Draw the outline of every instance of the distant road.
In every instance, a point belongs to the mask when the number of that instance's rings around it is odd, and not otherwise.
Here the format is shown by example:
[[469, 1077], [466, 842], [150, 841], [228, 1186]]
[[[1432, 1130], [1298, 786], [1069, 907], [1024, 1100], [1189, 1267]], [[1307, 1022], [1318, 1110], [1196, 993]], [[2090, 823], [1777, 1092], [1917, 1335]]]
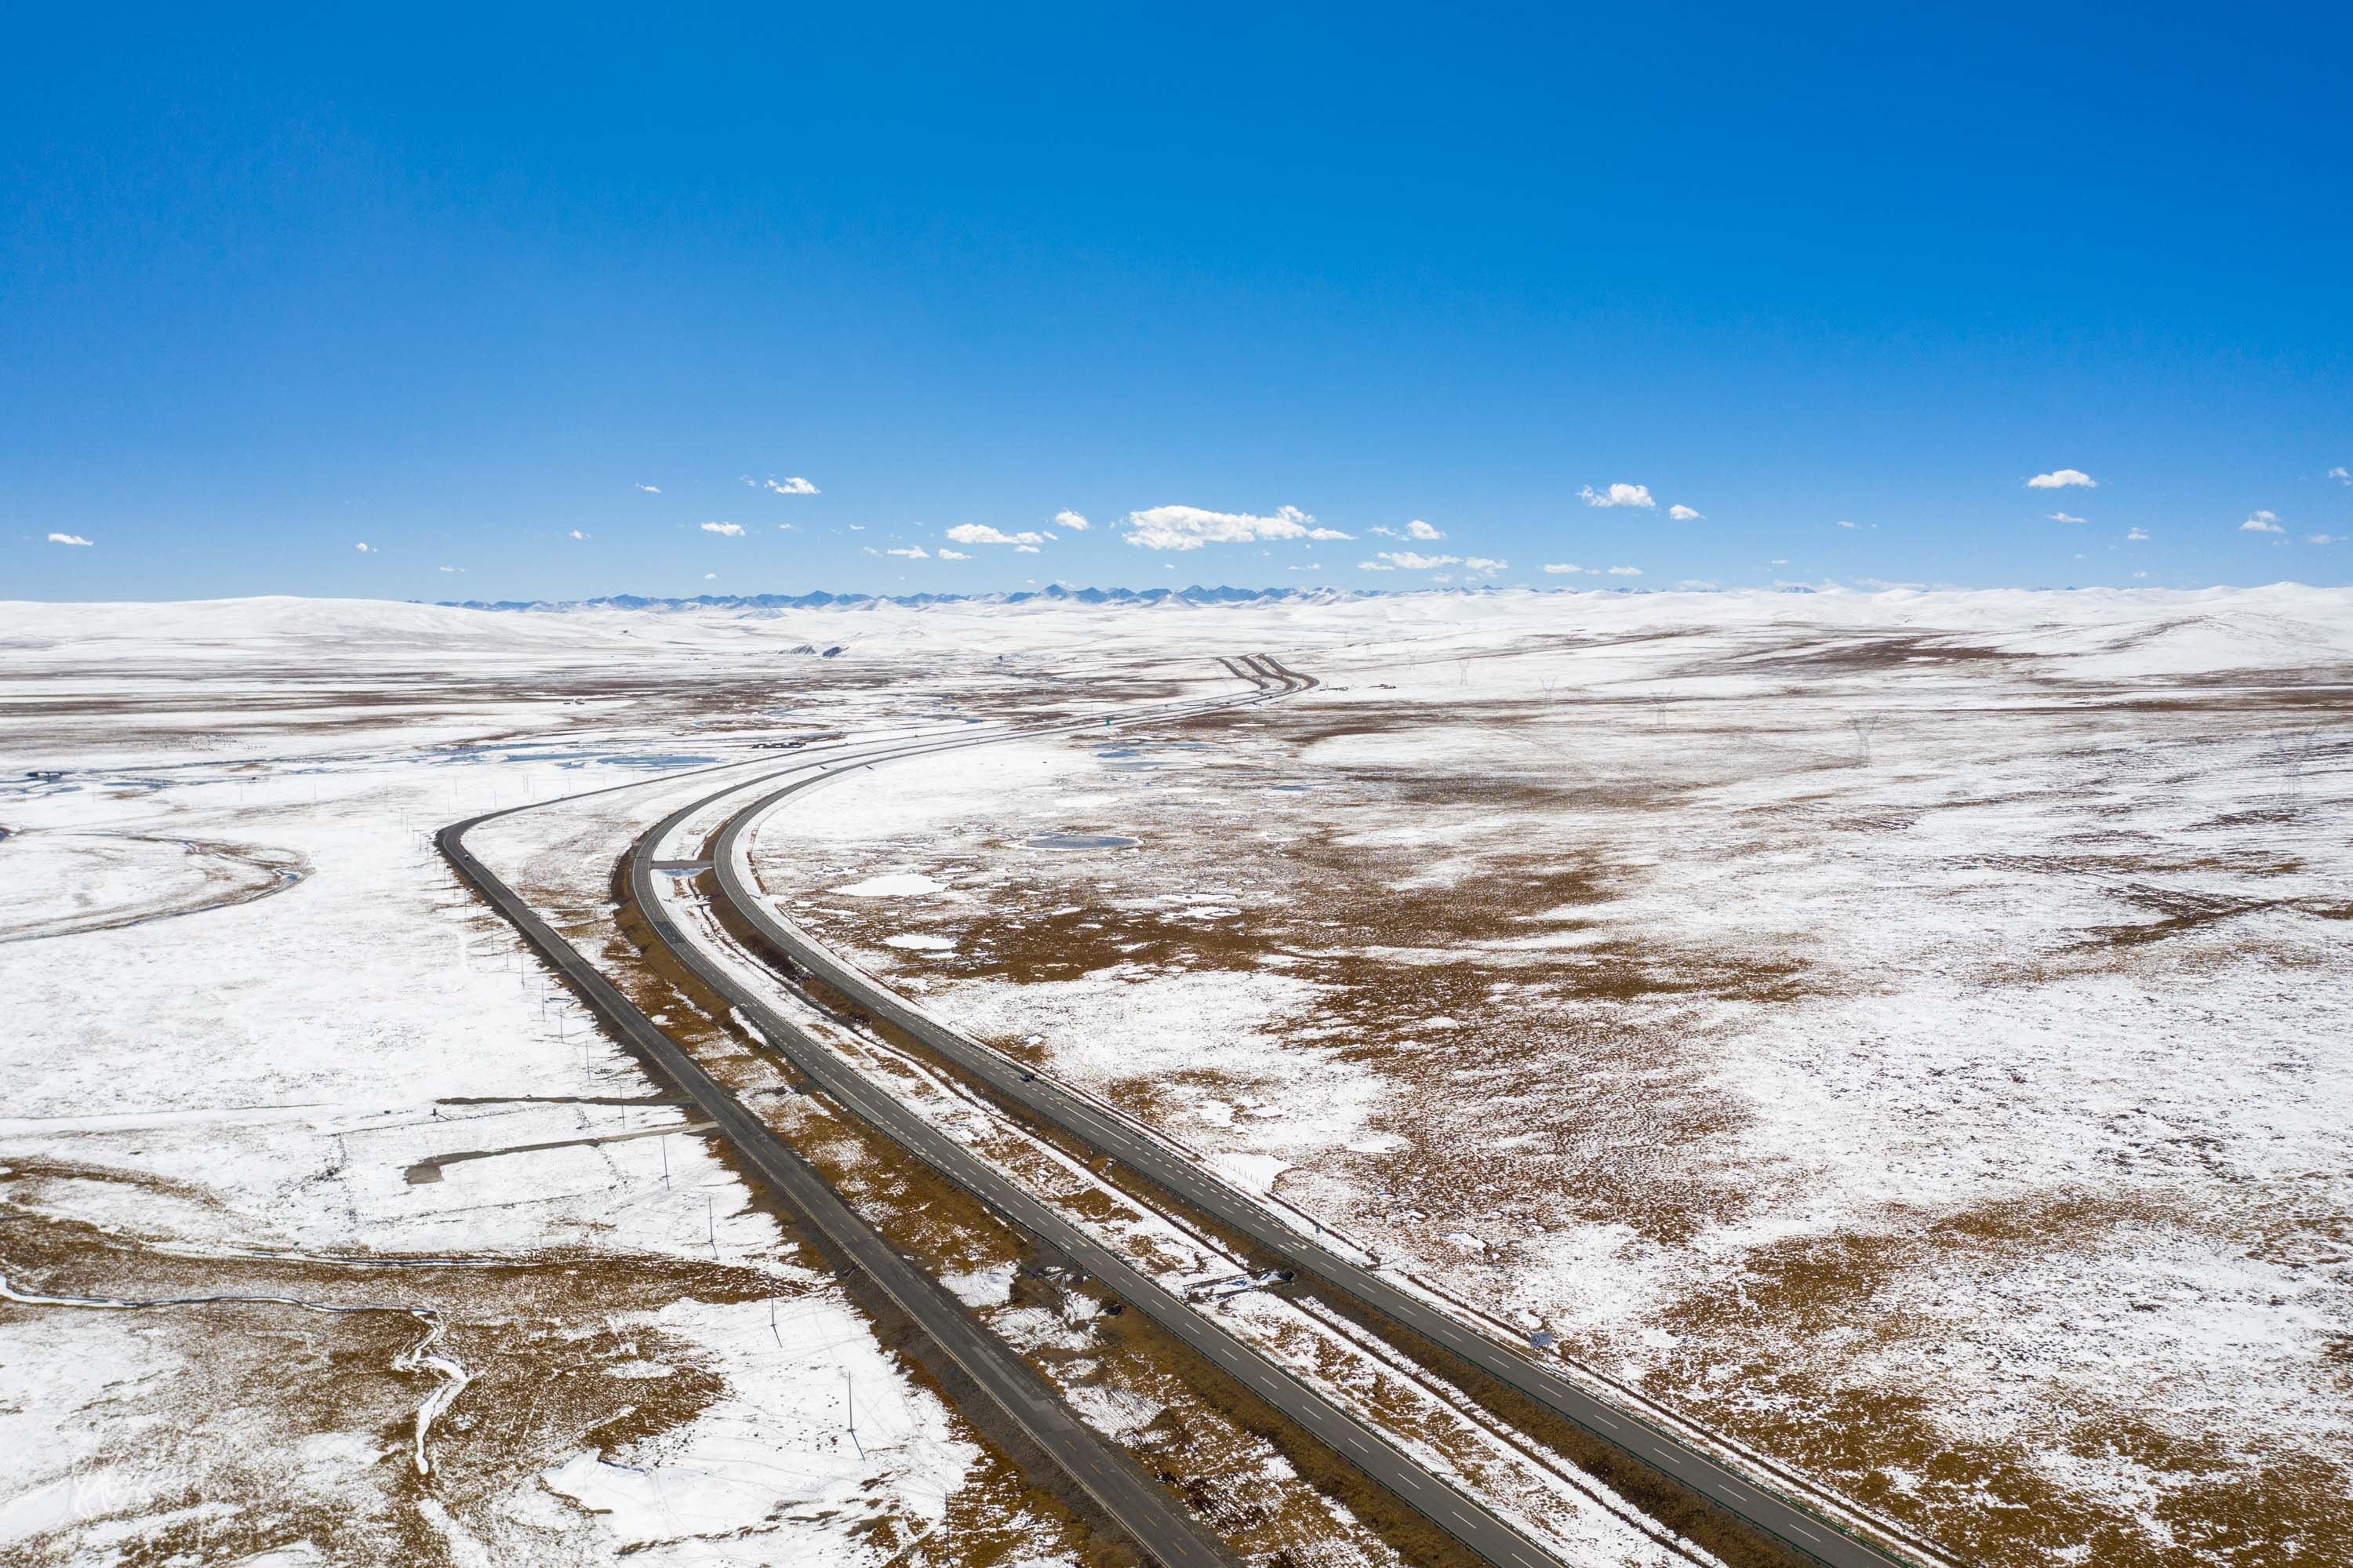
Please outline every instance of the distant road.
[[[1859, 1538], [1827, 1516], [1770, 1493], [1629, 1407], [1609, 1404], [1527, 1356], [1506, 1347], [1393, 1282], [1310, 1238], [1261, 1202], [1221, 1180], [1143, 1127], [988, 1047], [930, 1015], [777, 913], [744, 878], [737, 853], [744, 834], [786, 800], [832, 781], [822, 775], [793, 781], [749, 801], [730, 818], [712, 848], [716, 881], [723, 902], [790, 962], [838, 991], [865, 1013], [895, 1026], [987, 1085], [1092, 1149], [1122, 1162], [1255, 1242], [1295, 1269], [1470, 1363], [1800, 1554], [1835, 1568], [1885, 1568], [1911, 1560], [1949, 1563], [1957, 1561], [1927, 1542], [1905, 1541], [1905, 1556]], [[1262, 655], [1226, 664], [1243, 678], [1302, 691], [1314, 683]], [[909, 745], [873, 761], [892, 760], [1010, 737], [976, 736]], [[1423, 1501], [1394, 1470], [1375, 1477], [1419, 1509]], [[1343, 1449], [1353, 1462], [1366, 1462], [1359, 1447]]]
[[[976, 1315], [861, 1220], [825, 1179], [708, 1073], [465, 846], [465, 834], [480, 823], [559, 802], [548, 801], [480, 814], [439, 830], [436, 844], [460, 877], [512, 923], [543, 959], [557, 970], [625, 1047], [693, 1103], [762, 1182], [804, 1216], [840, 1260], [860, 1270], [977, 1386], [1000, 1412], [1152, 1560], [1168, 1568], [1238, 1568], [1235, 1555], [1167, 1492], [1072, 1412], [1049, 1380], [981, 1325]], [[896, 752], [895, 744], [818, 758], [804, 754], [785, 771], [839, 767]], [[1145, 713], [1160, 715], [1230, 706], [1255, 697], [1154, 706]], [[675, 774], [562, 798], [568, 800], [678, 779]], [[1099, 722], [1100, 715], [1015, 732], [1076, 727]], [[649, 918], [662, 923], [658, 903], [643, 904]], [[707, 773], [745, 766], [727, 763]]]

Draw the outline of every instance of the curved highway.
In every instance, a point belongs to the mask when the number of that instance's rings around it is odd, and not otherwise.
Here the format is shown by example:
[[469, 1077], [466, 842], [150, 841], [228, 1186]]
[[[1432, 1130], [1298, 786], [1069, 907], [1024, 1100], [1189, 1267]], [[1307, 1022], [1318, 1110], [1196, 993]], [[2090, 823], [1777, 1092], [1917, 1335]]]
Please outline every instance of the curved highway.
[[[1381, 1275], [1303, 1234], [1268, 1206], [1229, 1184], [1144, 1127], [1059, 1084], [933, 1017], [777, 913], [747, 880], [743, 838], [773, 807], [832, 780], [825, 775], [794, 781], [754, 799], [729, 818], [711, 855], [721, 896], [733, 911], [792, 963], [849, 998], [858, 1009], [902, 1031], [1010, 1101], [1019, 1104], [1099, 1153], [1110, 1156], [1254, 1241], [1293, 1268], [1471, 1364], [1796, 1552], [1832, 1568], [1888, 1568], [1910, 1556], [1937, 1563], [1957, 1561], [1932, 1544], [1887, 1531], [1901, 1547], [1862, 1540], [1827, 1514], [1761, 1489], [1704, 1451], [1626, 1407], [1606, 1403], [1580, 1385], [1483, 1334]], [[1312, 682], [1260, 655], [1235, 673], [1302, 690]], [[892, 760], [1004, 737], [961, 736], [895, 750]], [[1422, 1499], [1391, 1486], [1418, 1508]]]
[[[546, 800], [480, 814], [439, 829], [435, 843], [460, 878], [509, 920], [538, 955], [563, 977], [621, 1044], [697, 1107], [761, 1181], [804, 1216], [846, 1266], [859, 1269], [963, 1372], [1012, 1424], [1152, 1560], [1168, 1568], [1235, 1568], [1235, 1555], [1166, 1491], [1075, 1414], [1047, 1379], [1003, 1341], [986, 1330], [972, 1312], [860, 1219], [826, 1180], [714, 1078], [465, 846], [466, 833], [484, 822], [561, 802]], [[900, 742], [797, 760], [765, 776], [834, 768], [896, 753]], [[1281, 694], [1263, 683], [1248, 696], [1160, 705], [1127, 714], [1130, 719], [1229, 707]], [[676, 781], [686, 774], [636, 781], [561, 798], [564, 801]], [[1099, 716], [991, 733], [993, 738], [1076, 727], [1099, 722]], [[719, 772], [772, 759], [761, 758], [696, 771]], [[659, 921], [658, 904], [645, 903], [647, 916]]]
[[[1049, 1246], [1148, 1317], [1449, 1536], [1498, 1568], [1564, 1568], [1558, 1560], [1474, 1498], [1401, 1452], [1380, 1432], [1353, 1416], [1067, 1220], [777, 1012], [721, 960], [689, 938], [664, 912], [659, 884], [662, 846], [696, 814], [746, 786], [738, 782], [682, 807], [641, 837], [628, 864], [632, 897], [670, 954], [743, 1015], [767, 1043], [838, 1103], [983, 1202], [1001, 1217]], [[1307, 678], [1245, 661], [1245, 675], [1270, 695], [1287, 694], [1313, 684]], [[892, 758], [964, 747], [983, 737], [956, 737], [899, 747], [885, 754]], [[828, 768], [754, 802], [828, 781], [838, 775]]]

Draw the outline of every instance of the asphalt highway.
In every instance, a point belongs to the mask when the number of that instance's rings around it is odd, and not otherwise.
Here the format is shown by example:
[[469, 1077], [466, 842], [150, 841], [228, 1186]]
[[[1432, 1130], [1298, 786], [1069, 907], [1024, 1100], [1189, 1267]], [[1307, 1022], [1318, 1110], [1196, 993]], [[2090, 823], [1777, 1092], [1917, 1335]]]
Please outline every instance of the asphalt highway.
[[[1228, 1332], [1207, 1315], [1074, 1225], [780, 1015], [724, 963], [693, 941], [664, 912], [656, 863], [670, 836], [708, 806], [746, 787], [739, 782], [676, 810], [641, 839], [629, 863], [632, 896], [672, 956], [738, 1011], [766, 1041], [834, 1100], [1085, 1272], [1178, 1339], [1451, 1537], [1498, 1568], [1563, 1568], [1562, 1563], [1473, 1497], [1413, 1460], [1377, 1430], [1347, 1414], [1318, 1392]], [[1306, 688], [1306, 678], [1252, 667], [1251, 678], [1270, 696]], [[956, 737], [895, 747], [892, 758], [960, 747], [979, 737]], [[830, 767], [756, 801], [754, 806], [838, 776]]]
[[[480, 814], [443, 828], [435, 835], [438, 847], [460, 878], [508, 919], [545, 962], [557, 970], [618, 1040], [696, 1106], [761, 1181], [804, 1216], [841, 1260], [862, 1272], [976, 1385], [1005, 1416], [1151, 1559], [1167, 1568], [1237, 1568], [1234, 1553], [1154, 1479], [1075, 1415], [1047, 1378], [982, 1326], [972, 1312], [860, 1219], [824, 1178], [701, 1066], [465, 846], [466, 833], [481, 823], [554, 801]], [[895, 750], [903, 741], [818, 758], [805, 753], [780, 772], [843, 768]], [[1156, 706], [1146, 712], [1164, 714], [1230, 705], [1256, 697]], [[641, 780], [582, 794], [603, 794], [683, 778], [675, 774], [663, 780]], [[659, 905], [640, 894], [647, 916], [660, 924]], [[1038, 727], [1068, 728], [1097, 722], [1087, 718]], [[744, 764], [724, 764], [700, 772], [723, 771]], [[636, 874], [650, 875], [640, 855]]]
[[[1902, 1556], [1851, 1533], [1826, 1515], [1768, 1491], [1630, 1409], [1613, 1404], [1366, 1267], [1303, 1234], [1292, 1224], [1136, 1124], [960, 1033], [923, 1012], [779, 915], [746, 881], [737, 852], [744, 834], [778, 803], [831, 780], [814, 776], [790, 782], [747, 802], [723, 828], [712, 853], [719, 893], [733, 910], [794, 964], [850, 999], [859, 1010], [897, 1027], [989, 1086], [1102, 1154], [1109, 1155], [1257, 1243], [1291, 1266], [1460, 1358], [1807, 1557], [1836, 1568], [1883, 1568], [1912, 1559], [1948, 1563], [1956, 1560], [1926, 1542], [1906, 1542], [1913, 1551]], [[1260, 655], [1228, 667], [1247, 679], [1278, 682], [1285, 693], [1313, 683]], [[892, 758], [989, 742], [994, 736], [961, 736], [895, 749]], [[1423, 1499], [1404, 1478], [1375, 1476], [1419, 1508]], [[1349, 1458], [1364, 1451], [1342, 1436]]]

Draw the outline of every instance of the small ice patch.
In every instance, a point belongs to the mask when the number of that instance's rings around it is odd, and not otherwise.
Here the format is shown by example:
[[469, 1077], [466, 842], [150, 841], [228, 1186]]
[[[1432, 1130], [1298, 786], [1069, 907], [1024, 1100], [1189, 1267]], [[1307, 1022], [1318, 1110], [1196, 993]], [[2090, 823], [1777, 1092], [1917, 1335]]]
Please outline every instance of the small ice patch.
[[910, 933], [896, 935], [884, 938], [884, 946], [892, 948], [910, 950], [932, 952], [954, 950], [955, 944], [952, 939], [937, 936]]
[[856, 884], [829, 889], [834, 893], [855, 897], [883, 897], [927, 895], [944, 891], [944, 885], [922, 874], [901, 873], [880, 875]]

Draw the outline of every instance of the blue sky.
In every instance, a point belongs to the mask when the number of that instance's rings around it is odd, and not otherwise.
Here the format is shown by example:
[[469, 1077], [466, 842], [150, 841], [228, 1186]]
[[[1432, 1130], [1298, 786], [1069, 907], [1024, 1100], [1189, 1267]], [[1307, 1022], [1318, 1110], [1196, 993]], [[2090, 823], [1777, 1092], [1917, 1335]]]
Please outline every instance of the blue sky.
[[271, 592], [442, 598], [1218, 583], [1411, 588], [1438, 577], [1576, 587], [1794, 582], [2168, 586], [2352, 579], [2353, 363], [2353, 23], [2343, 7], [1450, 8], [844, 8], [758, 16], [679, 8], [344, 13], [53, 7], [15, 17], [0, 145], [0, 598], [171, 598]]

